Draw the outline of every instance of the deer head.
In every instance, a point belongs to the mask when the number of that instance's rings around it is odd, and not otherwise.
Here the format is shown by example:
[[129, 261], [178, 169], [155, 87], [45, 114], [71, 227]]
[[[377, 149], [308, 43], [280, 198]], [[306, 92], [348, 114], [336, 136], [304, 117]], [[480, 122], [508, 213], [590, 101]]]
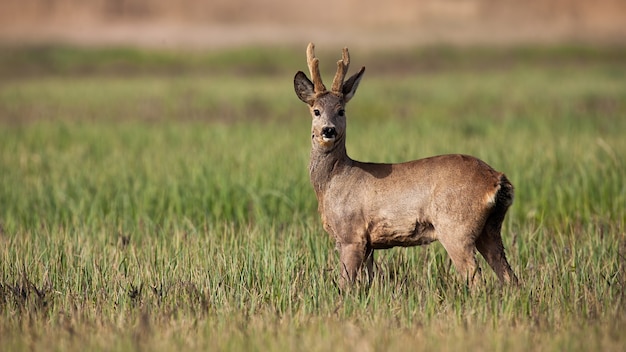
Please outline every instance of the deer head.
[[345, 105], [354, 95], [364, 73], [365, 67], [345, 81], [350, 62], [348, 48], [343, 48], [342, 59], [337, 62], [337, 70], [330, 91], [328, 91], [322, 81], [319, 69], [319, 59], [315, 57], [314, 44], [310, 43], [307, 48], [307, 61], [312, 81], [301, 70], [294, 76], [294, 89], [299, 99], [309, 105], [311, 115], [313, 119], [312, 128], [312, 141], [314, 146], [331, 151], [339, 143], [345, 143], [345, 130], [346, 126]]

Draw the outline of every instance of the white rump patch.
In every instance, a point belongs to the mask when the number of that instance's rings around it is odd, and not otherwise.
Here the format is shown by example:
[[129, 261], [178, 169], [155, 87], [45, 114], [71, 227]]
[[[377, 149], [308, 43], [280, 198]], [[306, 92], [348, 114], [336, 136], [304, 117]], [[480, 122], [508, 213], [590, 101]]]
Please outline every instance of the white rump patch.
[[496, 196], [499, 191], [502, 185], [498, 184], [493, 191], [487, 193], [484, 198], [485, 204], [491, 206], [495, 205], [496, 201]]

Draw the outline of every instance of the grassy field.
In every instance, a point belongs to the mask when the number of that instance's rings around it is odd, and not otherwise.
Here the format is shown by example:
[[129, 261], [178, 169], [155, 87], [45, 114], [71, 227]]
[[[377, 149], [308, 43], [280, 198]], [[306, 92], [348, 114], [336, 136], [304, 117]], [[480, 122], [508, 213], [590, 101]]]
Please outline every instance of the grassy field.
[[[519, 288], [501, 287], [481, 257], [486, 281], [479, 290], [470, 293], [458, 279], [441, 245], [377, 252], [377, 276], [372, 288], [340, 297], [337, 292], [338, 260], [332, 241], [322, 230], [307, 173], [310, 119], [305, 105], [293, 93], [292, 76], [306, 67], [302, 50], [249, 49], [225, 52], [187, 53], [133, 51], [125, 49], [13, 48], [0, 48], [0, 350], [257, 350], [366, 351], [389, 350], [624, 351], [626, 337], [626, 50], [605, 48], [430, 48], [399, 52], [352, 53], [354, 66], [366, 65], [369, 69], [348, 111], [348, 153], [359, 160], [396, 162], [444, 153], [472, 153], [507, 174], [516, 187], [516, 199], [504, 224], [503, 235], [509, 260], [523, 283]], [[336, 52], [321, 53], [324, 76], [333, 74]]]

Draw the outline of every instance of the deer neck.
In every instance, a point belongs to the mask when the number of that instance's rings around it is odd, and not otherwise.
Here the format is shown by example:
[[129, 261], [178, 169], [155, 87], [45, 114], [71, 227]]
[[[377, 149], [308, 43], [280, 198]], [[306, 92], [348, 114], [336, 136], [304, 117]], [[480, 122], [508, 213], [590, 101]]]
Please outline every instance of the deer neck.
[[335, 147], [331, 150], [325, 150], [315, 145], [312, 146], [309, 168], [310, 179], [319, 201], [331, 179], [338, 174], [344, 172], [346, 167], [349, 167], [352, 161], [347, 155], [344, 141], [339, 141]]

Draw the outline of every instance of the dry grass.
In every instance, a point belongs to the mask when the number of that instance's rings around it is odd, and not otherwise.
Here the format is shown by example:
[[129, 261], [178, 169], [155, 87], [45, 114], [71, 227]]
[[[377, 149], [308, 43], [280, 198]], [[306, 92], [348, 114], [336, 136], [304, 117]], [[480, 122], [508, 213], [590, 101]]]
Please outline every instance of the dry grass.
[[342, 1], [318, 0], [312, 9], [303, 8], [301, 3], [274, 0], [262, 1], [241, 0], [235, 1], [211, 1], [189, 0], [170, 2], [155, 0], [126, 1], [122, 0], [110, 1], [44, 0], [24, 2], [8, 0], [0, 2], [0, 41], [50, 43], [62, 42], [92, 46], [118, 44], [176, 48], [185, 47], [211, 48], [228, 46], [306, 43], [312, 41], [331, 44], [370, 47], [392, 47], [439, 43], [472, 44], [551, 43], [558, 42], [619, 43], [623, 45], [626, 34], [624, 27], [626, 8], [623, 1], [613, 0], [582, 1], [536, 0], [523, 2], [483, 0], [453, 1], [423, 0], [418, 1], [394, 0], [384, 2]]

